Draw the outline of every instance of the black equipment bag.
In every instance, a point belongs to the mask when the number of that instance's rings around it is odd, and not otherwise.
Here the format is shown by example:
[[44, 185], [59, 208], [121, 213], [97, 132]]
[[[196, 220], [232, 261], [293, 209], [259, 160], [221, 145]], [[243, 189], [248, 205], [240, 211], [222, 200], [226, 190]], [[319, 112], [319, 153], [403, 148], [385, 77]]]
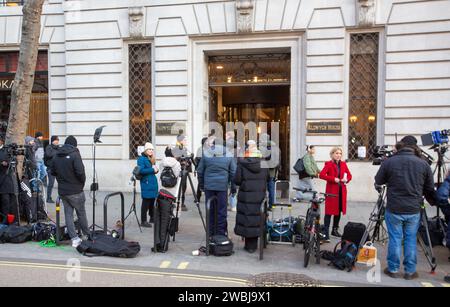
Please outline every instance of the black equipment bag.
[[33, 219], [32, 208], [31, 209], [32, 203], [32, 193], [29, 181], [27, 179], [23, 179], [20, 183], [19, 196], [19, 209], [21, 216], [21, 218], [29, 223], [32, 223]]
[[233, 242], [226, 236], [220, 235], [216, 235], [211, 237], [210, 246], [210, 253], [214, 255], [219, 257], [226, 256], [230, 256], [234, 254], [233, 250], [234, 246]]
[[101, 233], [96, 233], [93, 239], [88, 241], [84, 241], [77, 247], [77, 251], [85, 256], [91, 257], [98, 256], [106, 256], [122, 258], [135, 258], [141, 249], [139, 243], [135, 242], [129, 242]]
[[56, 237], [56, 232], [57, 228], [55, 224], [51, 223], [37, 223], [32, 226], [32, 240], [35, 241], [39, 242], [49, 240]]
[[175, 235], [175, 222], [176, 218], [174, 217], [173, 213], [175, 198], [171, 193], [165, 190], [161, 189], [158, 196], [156, 205], [155, 209], [155, 213], [154, 220], [155, 218], [154, 228], [154, 242], [155, 252], [166, 252], [168, 248], [170, 237]]
[[[428, 225], [430, 236], [432, 247], [439, 246], [443, 246], [444, 244], [445, 239], [447, 230], [447, 226], [444, 219], [435, 217], [433, 218], [428, 220]], [[422, 224], [419, 229], [419, 233], [421, 236], [424, 242], [429, 247], [429, 243], [426, 231], [426, 228]]]
[[[351, 272], [357, 259], [357, 257], [359, 250], [358, 245], [348, 241], [343, 240], [337, 244], [334, 250], [334, 259], [332, 259], [330, 265], [332, 265], [338, 269], [344, 271]], [[340, 247], [340, 249], [337, 248]]]
[[168, 188], [172, 188], [176, 187], [177, 183], [178, 183], [178, 179], [175, 175], [173, 169], [170, 167], [165, 167], [162, 171], [160, 177], [162, 187]]
[[10, 225], [10, 226], [1, 230], [0, 231], [0, 243], [11, 243], [18, 244], [27, 242], [32, 240], [32, 231], [31, 227], [27, 226], [22, 226]]
[[[359, 246], [367, 229], [366, 225], [365, 225], [361, 223], [356, 223], [350, 222], [345, 226], [344, 231], [342, 238], [343, 241], [348, 241], [355, 244], [355, 245]], [[371, 240], [368, 237], [367, 241]], [[366, 242], [361, 242], [364, 243]]]

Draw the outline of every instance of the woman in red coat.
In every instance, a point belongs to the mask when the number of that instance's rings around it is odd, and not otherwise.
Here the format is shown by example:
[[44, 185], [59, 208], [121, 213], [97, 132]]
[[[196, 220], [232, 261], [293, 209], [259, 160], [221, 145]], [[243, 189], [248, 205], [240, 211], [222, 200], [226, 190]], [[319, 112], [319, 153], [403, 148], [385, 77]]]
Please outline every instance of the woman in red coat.
[[331, 221], [331, 217], [334, 216], [332, 235], [333, 236], [341, 238], [342, 236], [339, 232], [339, 224], [342, 212], [345, 216], [347, 209], [347, 185], [352, 179], [352, 175], [349, 170], [347, 164], [342, 160], [343, 152], [342, 148], [333, 148], [330, 153], [331, 158], [332, 160], [326, 163], [320, 175], [320, 178], [327, 181], [326, 192], [330, 194], [334, 194], [338, 197], [326, 197], [325, 220], [325, 227], [324, 229], [325, 241], [329, 242], [329, 232]]

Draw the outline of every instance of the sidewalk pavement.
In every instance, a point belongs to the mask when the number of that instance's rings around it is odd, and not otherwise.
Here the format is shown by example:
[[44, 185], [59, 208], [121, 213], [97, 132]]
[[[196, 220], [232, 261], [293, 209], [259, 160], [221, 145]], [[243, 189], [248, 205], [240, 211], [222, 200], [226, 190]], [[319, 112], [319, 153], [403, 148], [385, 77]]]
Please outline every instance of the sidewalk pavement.
[[[121, 259], [105, 257], [88, 258], [82, 256], [74, 249], [67, 244], [56, 248], [42, 248], [35, 242], [19, 245], [8, 244], [0, 246], [0, 258], [10, 258], [31, 260], [36, 259], [52, 261], [64, 261], [75, 258], [86, 264], [119, 265], [126, 266], [196, 271], [201, 272], [215, 272], [219, 274], [235, 274], [251, 276], [266, 273], [282, 272], [306, 275], [319, 281], [381, 286], [442, 286], [444, 277], [450, 270], [450, 265], [448, 259], [449, 253], [447, 249], [443, 247], [434, 248], [439, 266], [434, 276], [429, 273], [430, 269], [423, 252], [419, 251], [419, 258], [418, 271], [421, 279], [415, 281], [395, 280], [384, 276], [382, 272], [386, 265], [386, 247], [377, 244], [378, 256], [382, 266], [371, 268], [360, 265], [351, 273], [343, 272], [328, 266], [328, 262], [324, 261], [319, 265], [312, 262], [307, 269], [303, 269], [303, 249], [301, 245], [269, 245], [265, 252], [265, 257], [263, 261], [259, 261], [259, 253], [249, 254], [243, 250], [244, 244], [241, 238], [234, 235], [235, 213], [229, 212], [228, 222], [230, 235], [235, 245], [235, 254], [230, 257], [218, 257], [192, 256], [192, 252], [205, 244], [205, 235], [199, 214], [191, 196], [187, 196], [188, 212], [180, 212], [180, 230], [176, 237], [176, 241], [169, 244], [169, 252], [162, 254], [155, 254], [150, 251], [153, 246], [153, 229], [143, 228], [143, 233], [139, 231], [134, 215], [130, 216], [126, 223], [126, 240], [139, 242], [142, 248], [141, 252], [136, 259]], [[348, 215], [342, 218], [342, 231], [347, 221], [367, 223], [374, 206], [372, 203], [349, 203]], [[118, 197], [113, 197], [108, 205], [108, 227], [112, 228], [116, 221], [120, 219], [120, 202]], [[107, 193], [100, 192], [97, 199], [96, 216], [96, 224], [103, 225], [103, 201]], [[294, 207], [293, 216], [305, 215], [308, 207], [307, 203], [296, 203]], [[125, 196], [125, 216], [129, 212], [132, 202], [132, 194], [128, 192]], [[87, 192], [87, 203], [88, 221], [92, 223], [92, 201]], [[322, 245], [322, 249], [333, 250], [338, 240], [334, 240], [331, 244]], [[48, 205], [50, 218], [55, 219], [55, 205]], [[138, 196], [137, 213], [140, 217], [140, 196]], [[204, 202], [200, 207], [204, 215]], [[64, 225], [64, 217], [62, 213], [62, 220]]]

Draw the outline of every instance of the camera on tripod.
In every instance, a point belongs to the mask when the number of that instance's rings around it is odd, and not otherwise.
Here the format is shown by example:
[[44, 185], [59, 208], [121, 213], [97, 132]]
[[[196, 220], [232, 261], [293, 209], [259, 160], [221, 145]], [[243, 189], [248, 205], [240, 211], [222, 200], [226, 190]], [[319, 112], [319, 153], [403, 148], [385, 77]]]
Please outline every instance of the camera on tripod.
[[448, 144], [449, 142], [450, 129], [446, 129], [448, 130], [436, 131], [432, 132], [421, 136], [422, 142], [424, 146], [434, 146], [438, 147], [439, 146]]
[[385, 145], [383, 146], [376, 146], [373, 153], [374, 157], [375, 157], [373, 161], [373, 165], [377, 166], [381, 165], [384, 161], [393, 156], [396, 153], [391, 149], [389, 149], [389, 146]]
[[27, 148], [31, 146], [27, 145], [19, 145], [15, 143], [5, 146], [6, 149], [8, 154], [12, 156], [25, 156]]

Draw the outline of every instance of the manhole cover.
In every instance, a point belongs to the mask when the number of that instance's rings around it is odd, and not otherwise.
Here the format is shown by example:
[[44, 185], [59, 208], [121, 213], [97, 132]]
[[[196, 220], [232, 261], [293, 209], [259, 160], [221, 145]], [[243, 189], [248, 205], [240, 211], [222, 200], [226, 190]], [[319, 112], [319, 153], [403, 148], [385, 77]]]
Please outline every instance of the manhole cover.
[[321, 286], [320, 282], [309, 277], [305, 275], [300, 274], [286, 273], [266, 273], [253, 276], [249, 280], [249, 286], [252, 287], [319, 287]]

